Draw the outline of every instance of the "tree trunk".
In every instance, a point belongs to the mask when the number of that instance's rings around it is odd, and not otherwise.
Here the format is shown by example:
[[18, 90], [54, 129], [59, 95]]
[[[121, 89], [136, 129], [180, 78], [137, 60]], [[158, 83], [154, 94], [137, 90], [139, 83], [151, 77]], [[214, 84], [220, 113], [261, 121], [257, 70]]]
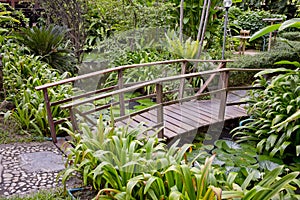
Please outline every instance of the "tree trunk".
[[183, 36], [183, 25], [184, 11], [184, 0], [181, 0], [180, 7], [180, 28], [179, 37], [181, 42], [182, 42]]

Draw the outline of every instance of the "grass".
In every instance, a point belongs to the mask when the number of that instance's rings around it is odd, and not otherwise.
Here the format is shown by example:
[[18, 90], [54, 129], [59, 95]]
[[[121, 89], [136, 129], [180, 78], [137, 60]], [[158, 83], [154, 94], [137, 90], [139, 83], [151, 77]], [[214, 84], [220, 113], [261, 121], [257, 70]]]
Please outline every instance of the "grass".
[[60, 189], [52, 190], [51, 191], [47, 190], [43, 190], [36, 193], [31, 194], [23, 196], [14, 196], [7, 198], [0, 197], [0, 200], [72, 200], [71, 197], [67, 196], [67, 194], [64, 194], [63, 190], [61, 187]]
[[34, 142], [44, 141], [44, 138], [39, 135], [30, 133], [24, 130], [22, 130], [22, 127], [20, 127], [19, 123], [12, 119], [4, 120], [1, 116], [0, 118], [0, 144], [19, 143], [26, 143], [36, 141]]

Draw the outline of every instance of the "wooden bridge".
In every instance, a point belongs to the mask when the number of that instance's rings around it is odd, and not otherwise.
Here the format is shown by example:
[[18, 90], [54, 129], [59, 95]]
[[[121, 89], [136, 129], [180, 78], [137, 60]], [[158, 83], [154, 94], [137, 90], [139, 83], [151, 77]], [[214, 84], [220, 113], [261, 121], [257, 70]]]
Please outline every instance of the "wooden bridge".
[[[260, 71], [262, 69], [248, 69], [226, 68], [226, 63], [232, 61], [218, 60], [194, 60], [183, 59], [179, 60], [174, 60], [132, 65], [121, 66], [94, 72], [36, 87], [37, 90], [43, 90], [51, 134], [53, 142], [57, 143], [56, 134], [56, 126], [66, 121], [71, 121], [73, 128], [78, 131], [78, 116], [86, 122], [95, 126], [96, 120], [90, 116], [94, 113], [98, 114], [104, 110], [108, 110], [112, 107], [117, 107], [119, 114], [114, 118], [116, 126], [127, 126], [132, 129], [138, 126], [148, 134], [158, 133], [158, 137], [171, 139], [179, 135], [185, 134], [203, 127], [230, 119], [240, 118], [248, 115], [246, 111], [239, 105], [244, 103], [235, 91], [244, 91], [255, 88], [250, 86], [244, 87], [229, 87], [229, 76], [231, 72], [240, 73]], [[64, 84], [71, 84], [92, 78], [97, 80], [105, 75], [107, 78], [108, 74], [117, 76], [118, 83], [107, 87], [101, 86], [97, 86], [96, 90], [88, 91], [54, 102], [49, 101], [48, 89], [57, 86]], [[131, 83], [127, 83], [124, 79], [124, 70], [142, 69], [157, 66], [157, 69], [181, 68], [179, 75], [162, 76], [152, 80]], [[127, 109], [130, 103], [138, 101], [144, 99], [152, 99], [154, 104], [137, 111]], [[61, 109], [68, 109], [70, 116], [66, 118], [54, 120], [51, 111], [51, 106], [60, 106]], [[202, 64], [216, 66], [212, 70], [188, 73], [188, 66], [198, 66]], [[131, 97], [125, 94], [131, 94], [138, 89], [151, 87], [151, 93], [142, 94], [137, 97]], [[189, 83], [196, 79], [199, 80], [204, 80], [199, 88], [191, 88]], [[99, 103], [104, 99], [108, 99], [109, 97], [110, 101], [106, 103]], [[177, 98], [170, 98], [170, 95]], [[158, 128], [159, 132], [155, 132]]]

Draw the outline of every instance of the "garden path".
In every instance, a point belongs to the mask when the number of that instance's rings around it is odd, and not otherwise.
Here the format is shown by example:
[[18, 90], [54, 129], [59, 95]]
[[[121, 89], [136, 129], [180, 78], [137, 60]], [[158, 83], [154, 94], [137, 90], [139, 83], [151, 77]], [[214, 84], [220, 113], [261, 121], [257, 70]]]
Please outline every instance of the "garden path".
[[38, 142], [30, 143], [4, 144], [0, 145], [0, 197], [7, 197], [13, 195], [23, 195], [38, 191], [39, 190], [47, 190], [61, 186], [62, 186], [60, 177], [57, 181], [58, 173], [64, 169], [64, 157], [61, 151], [51, 142], [47, 141], [48, 142], [36, 143]]

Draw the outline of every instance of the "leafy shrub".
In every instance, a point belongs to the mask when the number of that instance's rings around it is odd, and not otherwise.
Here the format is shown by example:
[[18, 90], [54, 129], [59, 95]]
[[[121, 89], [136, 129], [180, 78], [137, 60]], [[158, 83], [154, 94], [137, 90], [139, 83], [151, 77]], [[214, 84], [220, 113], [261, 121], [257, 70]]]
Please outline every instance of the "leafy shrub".
[[41, 60], [47, 63], [54, 68], [59, 70], [62, 73], [68, 71], [73, 73], [76, 71], [74, 67], [73, 57], [71, 56], [70, 51], [66, 49], [63, 45], [65, 37], [67, 30], [65, 27], [50, 25], [51, 26], [34, 27], [30, 29], [26, 28], [21, 29], [22, 32], [16, 33], [16, 37], [19, 42], [29, 48], [30, 52], [36, 56], [40, 56]]
[[291, 41], [299, 41], [300, 43], [300, 32], [283, 32], [285, 33], [280, 33], [280, 37], [284, 38]]
[[[61, 75], [55, 70], [50, 67], [45, 63], [40, 61], [38, 57], [31, 55], [19, 55], [21, 48], [15, 44], [3, 46], [1, 48], [6, 50], [3, 56], [3, 62], [4, 84], [6, 99], [15, 103], [16, 108], [8, 113], [19, 122], [24, 130], [31, 130], [43, 135], [47, 135], [49, 132], [46, 110], [44, 106], [44, 97], [42, 91], [36, 91], [35, 87], [46, 83], [60, 80], [65, 78], [69, 75], [67, 72]], [[72, 87], [69, 85], [54, 88], [48, 91], [50, 100], [53, 101], [65, 98], [72, 93]], [[54, 118], [62, 118], [66, 116], [66, 112], [61, 110], [57, 107], [52, 107], [52, 113]]]
[[20, 10], [16, 10], [12, 8], [7, 4], [0, 3], [0, 18], [1, 28], [3, 28], [11, 30], [18, 30], [22, 25], [24, 28], [29, 20], [29, 19], [25, 17], [25, 15]]
[[[250, 181], [255, 175], [255, 171], [251, 172], [247, 177], [244, 182], [240, 185], [234, 183], [226, 186], [230, 189], [222, 191], [222, 199], [264, 199], [291, 199], [295, 200], [299, 198], [299, 195], [296, 194], [294, 190], [296, 189], [293, 185], [299, 185], [300, 181], [297, 178], [300, 172], [294, 172], [287, 174], [282, 177], [278, 176], [283, 173], [283, 166], [280, 166], [269, 172], [265, 174], [265, 176], [259, 181], [258, 181], [252, 186]], [[228, 177], [227, 181], [231, 183], [234, 179], [236, 175], [235, 173], [231, 173]]]
[[[156, 136], [141, 137], [142, 132], [137, 129], [130, 131], [126, 128], [118, 129], [105, 125], [100, 117], [97, 127], [93, 131], [86, 125], [82, 124], [80, 129], [82, 133], [69, 132], [73, 139], [70, 143], [75, 147], [70, 149], [70, 153], [68, 156], [68, 168], [62, 174], [62, 180], [64, 184], [71, 176], [80, 175], [83, 180], [83, 185], [91, 185], [95, 189], [99, 191], [95, 199], [215, 199], [219, 199], [223, 198], [228, 199], [235, 197], [242, 199], [253, 195], [256, 197], [267, 196], [269, 200], [272, 197], [284, 196], [285, 198], [296, 199], [293, 184], [300, 184], [296, 178], [300, 172], [294, 172], [282, 177], [278, 176], [283, 173], [283, 167], [272, 168], [270, 172], [263, 176], [255, 178], [257, 171], [249, 169], [248, 174], [240, 183], [236, 183], [237, 173], [223, 170], [216, 170], [212, 167], [214, 156], [205, 159], [204, 165], [193, 163], [197, 158], [206, 152], [201, 152], [193, 158], [191, 162], [184, 161], [186, 151], [191, 145], [185, 145], [180, 148], [176, 147], [178, 141], [168, 148], [156, 138]], [[262, 187], [257, 187], [257, 184]]]
[[236, 7], [234, 7], [229, 9], [229, 21], [232, 21], [231, 24], [235, 25], [240, 28], [244, 30], [250, 30], [250, 34], [252, 34], [261, 29], [269, 25], [269, 22], [264, 22], [263, 19], [266, 18], [281, 18], [285, 19], [286, 17], [285, 15], [271, 14], [270, 12], [266, 11], [252, 11], [254, 10], [240, 11], [242, 10]]
[[[96, 130], [92, 131], [86, 124], [81, 124], [81, 134], [67, 130], [73, 139], [70, 143], [76, 147], [71, 148], [67, 163], [71, 163], [63, 174], [62, 182], [65, 183], [67, 179], [74, 175], [75, 172], [81, 175], [83, 180], [83, 185], [90, 185], [101, 192], [98, 193], [104, 192], [119, 196], [122, 195], [127, 195], [133, 198], [138, 198], [141, 194], [139, 188], [133, 190], [133, 187], [138, 183], [133, 180], [141, 176], [145, 178], [150, 175], [162, 171], [175, 164], [179, 164], [183, 159], [184, 153], [191, 145], [185, 145], [181, 148], [175, 147], [179, 143], [174, 143], [168, 150], [166, 145], [160, 142], [156, 136], [146, 138], [142, 136], [138, 127], [134, 130], [130, 131], [125, 127], [121, 129], [116, 129], [112, 126], [105, 125], [101, 117], [97, 125]], [[148, 183], [151, 184], [155, 179]], [[129, 188], [130, 192], [126, 192]], [[147, 196], [152, 194], [144, 194]]]
[[86, 30], [87, 34], [86, 44], [85, 48], [89, 50], [95, 48], [97, 43], [98, 42], [108, 38], [109, 37], [129, 30], [138, 29], [148, 28], [153, 27], [158, 28], [165, 27], [169, 26], [170, 22], [173, 18], [170, 12], [174, 10], [174, 6], [170, 2], [152, 1], [134, 1], [136, 2], [128, 1], [120, 1], [114, 0], [110, 1], [102, 0], [87, 1], [87, 12], [84, 16], [86, 23]]
[[264, 154], [282, 159], [289, 163], [292, 162], [299, 163], [300, 147], [300, 116], [299, 112], [300, 106], [300, 77], [299, 68], [296, 70], [280, 69], [269, 70], [256, 74], [259, 76], [275, 72], [282, 72], [284, 73], [273, 78], [270, 83], [266, 79], [262, 77], [256, 82], [255, 86], [261, 86], [265, 88], [264, 90], [259, 90], [252, 93], [250, 101], [251, 101], [248, 111], [252, 117], [252, 121], [242, 126], [235, 129], [235, 136], [238, 136], [240, 142], [248, 141], [254, 141], [257, 149], [260, 154]]
[[[277, 62], [284, 60], [298, 60], [300, 51], [299, 45], [295, 45], [294, 47], [291, 47], [285, 43], [277, 42], [277, 43], [270, 52], [263, 52], [258, 55], [253, 56], [247, 55], [238, 57], [235, 62], [229, 63], [227, 65], [228, 68], [262, 68], [260, 69], [269, 68], [274, 68], [281, 67], [294, 68], [290, 65], [282, 64], [274, 64]], [[254, 81], [253, 77], [254, 73], [248, 73], [234, 72], [229, 75], [231, 76], [230, 81], [230, 85], [249, 85]], [[298, 44], [296, 41], [294, 44]]]
[[[162, 50], [151, 48], [143, 49], [133, 51], [127, 51], [114, 61], [113, 65], [118, 66], [136, 64], [152, 62], [172, 59], [172, 55], [169, 52]], [[154, 66], [139, 68], [135, 68], [124, 71], [124, 83], [134, 83], [144, 81], [153, 80], [156, 78], [163, 77], [169, 74], [176, 74], [176, 70], [168, 65], [162, 65], [164, 66], [157, 65], [159, 66]], [[107, 79], [105, 85], [112, 85], [117, 84], [116, 73], [112, 73]], [[153, 92], [154, 86], [149, 86], [143, 89], [148, 93]]]

